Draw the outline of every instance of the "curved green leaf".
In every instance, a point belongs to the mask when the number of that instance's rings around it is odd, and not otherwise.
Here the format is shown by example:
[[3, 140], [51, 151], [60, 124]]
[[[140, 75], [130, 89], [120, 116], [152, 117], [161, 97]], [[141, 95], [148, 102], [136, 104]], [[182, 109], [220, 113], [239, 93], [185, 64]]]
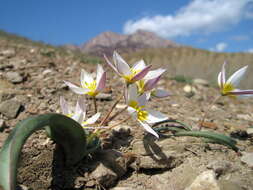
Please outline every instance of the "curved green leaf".
[[231, 148], [235, 151], [236, 151], [237, 153], [238, 149], [236, 146], [236, 141], [233, 139], [229, 137], [222, 134], [215, 133], [207, 131], [181, 131], [183, 132], [178, 132], [173, 135], [176, 136], [186, 136], [203, 137], [212, 140], [212, 143], [215, 143], [222, 144]]
[[0, 152], [0, 187], [2, 186], [3, 190], [16, 190], [17, 165], [18, 161], [21, 150], [27, 138], [34, 132], [47, 126], [50, 137], [63, 147], [63, 150], [65, 154], [65, 159], [66, 165], [71, 165], [75, 164], [83, 158], [87, 154], [86, 149], [86, 136], [84, 131], [80, 124], [68, 117], [63, 115], [57, 114], [51, 113], [53, 114], [46, 114], [28, 118], [18, 123], [9, 136], [5, 142]]

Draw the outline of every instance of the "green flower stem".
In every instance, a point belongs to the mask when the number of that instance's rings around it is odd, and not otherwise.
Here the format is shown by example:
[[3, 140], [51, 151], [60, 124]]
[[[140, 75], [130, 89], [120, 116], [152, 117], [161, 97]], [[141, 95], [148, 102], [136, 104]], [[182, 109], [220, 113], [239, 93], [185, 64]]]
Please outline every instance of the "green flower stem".
[[9, 136], [1, 149], [0, 154], [0, 186], [5, 190], [15, 190], [16, 188], [17, 166], [20, 153], [23, 146], [26, 140], [32, 133], [45, 127], [48, 126], [48, 132], [52, 139], [62, 146], [65, 154], [65, 162], [67, 166], [76, 164], [78, 162], [86, 155], [89, 153], [86, 148], [86, 136], [84, 131], [80, 124], [68, 117], [63, 115], [57, 114], [51, 113], [53, 114], [46, 114], [28, 118], [18, 123]]

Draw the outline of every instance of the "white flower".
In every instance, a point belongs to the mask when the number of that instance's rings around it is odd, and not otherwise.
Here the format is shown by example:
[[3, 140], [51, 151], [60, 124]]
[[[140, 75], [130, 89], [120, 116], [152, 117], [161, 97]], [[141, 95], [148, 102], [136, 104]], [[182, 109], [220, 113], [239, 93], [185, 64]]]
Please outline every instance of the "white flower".
[[98, 65], [97, 67], [97, 71], [96, 80], [94, 80], [91, 74], [87, 72], [83, 69], [81, 71], [81, 77], [80, 79], [81, 83], [81, 87], [79, 87], [69, 82], [65, 81], [64, 81], [67, 86], [74, 92], [78, 94], [87, 94], [94, 97], [95, 96], [99, 93], [105, 88], [106, 80], [106, 74], [101, 65]]
[[148, 109], [145, 108], [146, 102], [147, 104], [148, 99], [147, 95], [145, 93], [138, 97], [137, 88], [135, 85], [131, 85], [128, 90], [127, 99], [128, 107], [128, 111], [134, 118], [138, 120], [139, 123], [143, 126], [146, 131], [152, 134], [158, 138], [159, 138], [158, 134], [148, 125], [150, 124], [162, 121], [168, 119], [168, 117], [157, 111], [152, 110]]
[[129, 66], [121, 56], [115, 51], [114, 50], [113, 56], [113, 60], [114, 64], [113, 64], [108, 60], [106, 56], [104, 56], [109, 66], [120, 76], [125, 80], [127, 84], [131, 84], [137, 81], [142, 79], [148, 72], [151, 66], [146, 66], [144, 61], [142, 60], [139, 61], [134, 64], [132, 68], [129, 67]]
[[60, 97], [60, 103], [61, 109], [63, 114], [71, 118], [79, 123], [85, 128], [87, 124], [88, 125], [93, 124], [97, 121], [100, 116], [100, 113], [97, 113], [85, 121], [86, 113], [86, 107], [84, 99], [79, 98], [77, 102], [74, 110], [70, 108], [68, 104], [64, 98], [62, 97]]
[[154, 89], [159, 81], [161, 77], [161, 75], [167, 70], [159, 68], [161, 69], [159, 69], [153, 70], [148, 72], [146, 76], [142, 79], [136, 82], [136, 84], [138, 88], [138, 93], [140, 94], [147, 93], [148, 97], [151, 95], [159, 98], [166, 97], [170, 95], [167, 91], [160, 89]]
[[239, 84], [246, 71], [248, 66], [245, 66], [237, 71], [226, 80], [225, 68], [226, 62], [225, 62], [222, 67], [222, 69], [218, 76], [218, 84], [220, 88], [221, 94], [224, 96], [229, 96], [233, 97], [237, 96], [242, 97], [246, 97], [253, 96], [253, 90], [243, 90], [237, 89], [237, 87]]

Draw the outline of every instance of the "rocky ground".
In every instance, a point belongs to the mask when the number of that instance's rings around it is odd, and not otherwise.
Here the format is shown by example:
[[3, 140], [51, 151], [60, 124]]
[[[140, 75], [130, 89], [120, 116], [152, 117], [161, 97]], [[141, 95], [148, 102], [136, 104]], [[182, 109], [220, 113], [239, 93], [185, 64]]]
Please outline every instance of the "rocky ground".
[[[131, 119], [113, 129], [103, 143], [103, 148], [85, 159], [75, 167], [65, 168], [63, 160], [63, 155], [60, 148], [47, 138], [43, 131], [38, 131], [29, 138], [23, 149], [18, 174], [18, 181], [21, 189], [43, 190], [48, 189], [56, 190], [71, 189], [81, 190], [86, 189], [140, 190], [144, 189], [177, 190], [253, 190], [253, 140], [252, 131], [249, 127], [253, 126], [253, 99], [238, 100], [226, 98], [222, 98], [209, 108], [210, 104], [218, 94], [218, 90], [210, 86], [205, 82], [197, 80], [190, 85], [172, 80], [166, 75], [159, 85], [163, 88], [171, 92], [171, 96], [164, 99], [152, 99], [149, 106], [166, 114], [171, 118], [179, 120], [192, 126], [197, 130], [204, 112], [207, 111], [206, 120], [202, 129], [231, 135], [237, 140], [241, 155], [224, 146], [206, 143], [202, 139], [191, 137], [179, 137], [155, 139], [151, 136], [146, 134], [142, 128], [136, 122]], [[56, 50], [37, 46], [17, 44], [0, 38], [0, 147], [17, 122], [33, 115], [52, 112], [60, 112], [59, 103], [59, 97], [63, 96], [74, 104], [77, 98], [64, 84], [63, 79], [79, 84], [80, 68], [95, 72], [96, 65], [83, 62], [67, 52], [60, 52]], [[98, 109], [104, 116], [122, 91], [122, 83], [109, 68], [105, 66], [108, 71], [108, 81], [104, 96], [100, 97], [98, 101]], [[126, 113], [122, 114], [109, 124], [115, 123], [127, 117]], [[89, 101], [88, 117], [94, 114], [93, 105]], [[122, 106], [121, 102], [115, 111], [119, 110]], [[159, 64], [152, 67], [158, 68]]]

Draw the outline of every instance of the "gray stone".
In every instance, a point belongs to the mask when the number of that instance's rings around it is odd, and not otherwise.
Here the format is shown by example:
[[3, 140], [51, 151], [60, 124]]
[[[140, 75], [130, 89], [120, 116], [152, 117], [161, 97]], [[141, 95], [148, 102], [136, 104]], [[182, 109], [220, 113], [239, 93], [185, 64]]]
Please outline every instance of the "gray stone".
[[217, 174], [215, 175], [219, 176], [226, 173], [232, 166], [232, 163], [228, 161], [224, 160], [219, 160], [221, 161], [214, 161], [207, 165], [208, 170], [209, 169], [211, 169]]
[[207, 171], [202, 172], [193, 182], [189, 187], [185, 188], [185, 190], [221, 190], [215, 177], [215, 175], [214, 171], [210, 170], [207, 170]]
[[97, 100], [102, 100], [111, 101], [112, 99], [112, 94], [99, 93], [96, 97]]
[[194, 79], [193, 78], [193, 82], [192, 80], [193, 84], [205, 86], [209, 86], [209, 82], [206, 80], [198, 78]]
[[13, 49], [8, 49], [0, 51], [0, 55], [5, 57], [9, 58], [15, 55], [15, 50]]
[[91, 177], [94, 178], [97, 182], [103, 186], [107, 187], [113, 185], [116, 181], [118, 177], [116, 173], [114, 172], [109, 168], [108, 168], [101, 163], [96, 167], [96, 169], [91, 173]]
[[17, 72], [15, 72], [9, 71], [11, 72], [7, 72], [6, 75], [7, 80], [15, 84], [23, 82], [24, 78]]
[[0, 106], [0, 112], [4, 115], [10, 119], [16, 118], [19, 111], [21, 107], [21, 103], [15, 100], [11, 99], [12, 100], [7, 100], [1, 103]]
[[241, 161], [244, 163], [246, 163], [249, 167], [253, 168], [253, 152], [250, 153], [246, 152], [241, 153], [244, 155], [241, 157]]

